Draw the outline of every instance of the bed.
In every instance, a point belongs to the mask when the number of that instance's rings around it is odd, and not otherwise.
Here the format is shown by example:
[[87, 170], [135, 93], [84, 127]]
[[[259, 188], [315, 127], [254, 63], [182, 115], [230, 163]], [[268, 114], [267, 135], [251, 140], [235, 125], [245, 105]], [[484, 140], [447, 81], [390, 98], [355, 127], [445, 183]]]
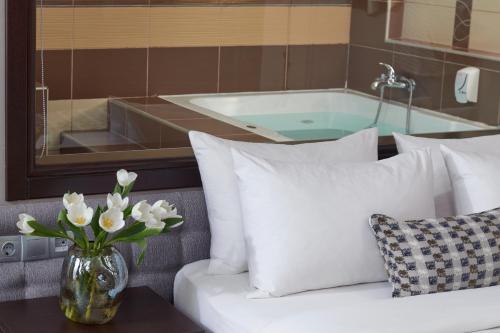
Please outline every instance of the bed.
[[279, 298], [261, 299], [248, 299], [247, 294], [251, 289], [248, 282], [248, 274], [228, 275], [207, 275], [208, 259], [186, 265], [177, 274], [174, 285], [174, 298], [175, 306], [186, 315], [206, 328], [207, 332], [222, 333], [253, 333], [338, 332], [347, 333], [354, 332], [387, 333], [438, 332], [442, 333], [475, 332], [500, 333], [500, 286], [395, 299], [391, 298], [391, 287], [389, 283], [382, 282], [306, 292]]

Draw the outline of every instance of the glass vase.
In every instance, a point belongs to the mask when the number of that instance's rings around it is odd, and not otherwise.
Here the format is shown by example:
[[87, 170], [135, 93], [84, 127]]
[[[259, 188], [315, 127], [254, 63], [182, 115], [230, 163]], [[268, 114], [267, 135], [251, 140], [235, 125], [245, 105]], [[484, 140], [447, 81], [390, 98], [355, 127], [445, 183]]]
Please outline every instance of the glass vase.
[[109, 322], [115, 315], [121, 302], [128, 279], [128, 272], [126, 263], [121, 254], [113, 247], [106, 248], [96, 253], [92, 253], [73, 246], [64, 260], [61, 277], [60, 304], [61, 309], [67, 318], [73, 321], [86, 324], [103, 324]]

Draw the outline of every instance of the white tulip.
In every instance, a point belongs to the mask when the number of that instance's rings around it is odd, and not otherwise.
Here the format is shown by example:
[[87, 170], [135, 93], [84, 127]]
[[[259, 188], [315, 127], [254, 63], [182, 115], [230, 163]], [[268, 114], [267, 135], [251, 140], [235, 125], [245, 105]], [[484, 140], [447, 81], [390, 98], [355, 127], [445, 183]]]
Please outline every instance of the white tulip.
[[159, 221], [161, 221], [167, 217], [168, 215], [168, 213], [166, 209], [157, 203], [161, 203], [158, 201], [151, 207], [151, 213], [152, 217]]
[[156, 202], [152, 207], [151, 205], [150, 215], [149, 219], [145, 222], [145, 224], [147, 228], [156, 229], [162, 229], [165, 227], [165, 223], [162, 221], [167, 217], [168, 213], [166, 209], [164, 208], [168, 206], [168, 203], [166, 201], [162, 200]]
[[158, 229], [162, 229], [165, 227], [165, 223], [162, 221], [167, 215], [167, 211], [163, 208], [159, 206], [152, 206], [149, 219], [145, 222], [145, 224], [147, 228]]
[[35, 218], [27, 214], [21, 214], [17, 217], [19, 217], [19, 221], [16, 224], [19, 229], [19, 232], [23, 234], [30, 234], [35, 231], [34, 230], [31, 226], [29, 226], [28, 222], [33, 221], [35, 221]]
[[84, 202], [84, 198], [83, 194], [79, 194], [74, 192], [70, 194], [68, 193], [64, 194], [63, 198], [63, 202], [64, 206], [68, 211], [71, 205], [79, 204]]
[[115, 194], [108, 194], [107, 197], [107, 205], [108, 209], [111, 208], [117, 208], [121, 211], [123, 211], [128, 207], [129, 199], [128, 197], [122, 198], [121, 194], [117, 193], [113, 193]]
[[162, 212], [161, 220], [163, 220], [167, 218], [175, 217], [179, 217], [181, 216], [177, 215], [177, 210], [174, 205], [172, 205], [168, 202], [164, 200], [160, 200], [156, 202], [155, 202], [152, 207], [152, 211], [158, 210], [162, 209], [161, 214]]
[[149, 220], [145, 222], [145, 226], [150, 229], [159, 229], [163, 230], [166, 224], [161, 220], [156, 217], [152, 216]]
[[125, 222], [123, 218], [124, 217], [123, 213], [120, 209], [116, 208], [109, 208], [106, 212], [102, 213], [99, 219], [99, 224], [102, 229], [108, 233], [112, 233], [117, 231], [121, 229], [125, 226]]
[[143, 222], [146, 222], [152, 218], [151, 209], [152, 209], [151, 205], [148, 204], [146, 200], [143, 200], [134, 205], [131, 215], [135, 220]]
[[120, 186], [124, 187], [128, 186], [133, 182], [135, 181], [138, 175], [136, 173], [132, 172], [127, 172], [126, 170], [122, 169], [118, 171], [117, 172], [117, 180]]
[[82, 202], [83, 203], [73, 204], [69, 207], [67, 215], [68, 220], [74, 225], [78, 227], [84, 227], [90, 224], [92, 219], [93, 213], [93, 209]]
[[[146, 227], [151, 228], [159, 229], [163, 229], [166, 224], [163, 220], [170, 218], [176, 217], [180, 218], [175, 207], [164, 200], [160, 200], [154, 203], [152, 207], [150, 212], [151, 216], [145, 223]], [[181, 222], [173, 226], [174, 227], [178, 226], [183, 223]]]

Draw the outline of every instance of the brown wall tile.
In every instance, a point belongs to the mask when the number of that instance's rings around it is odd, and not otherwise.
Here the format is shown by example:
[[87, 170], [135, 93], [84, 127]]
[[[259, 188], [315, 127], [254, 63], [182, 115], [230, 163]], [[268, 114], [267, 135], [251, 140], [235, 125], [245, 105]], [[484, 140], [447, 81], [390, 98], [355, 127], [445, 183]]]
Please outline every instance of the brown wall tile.
[[500, 71], [500, 61], [489, 60], [487, 59], [476, 58], [472, 56], [469, 56], [457, 54], [450, 54], [452, 53], [446, 55], [446, 61], [451, 63], [462, 64], [469, 66], [472, 66], [495, 71]]
[[[352, 45], [351, 44], [349, 54], [348, 88], [374, 95], [378, 95], [379, 91], [373, 91], [370, 87], [371, 83], [386, 70], [378, 64], [381, 62], [391, 64], [393, 63], [393, 56], [392, 52], [377, 49], [362, 47]], [[389, 96], [389, 92], [386, 92], [386, 96]]]
[[157, 121], [143, 116], [133, 111], [127, 111], [127, 138], [149, 149], [155, 149], [161, 147], [161, 132], [162, 124]]
[[[417, 83], [413, 98], [413, 105], [434, 110], [439, 110], [441, 101], [441, 94], [443, 70], [444, 63], [440, 61], [400, 54], [394, 54], [394, 66], [397, 70], [399, 75], [414, 79]], [[408, 103], [409, 91], [398, 89], [392, 89], [391, 94], [391, 99], [404, 103]]]
[[215, 135], [234, 135], [247, 134], [250, 132], [240, 128], [212, 118], [205, 119], [185, 119], [173, 120], [170, 122], [185, 129], [186, 131], [191, 130], [200, 131]]
[[112, 102], [118, 104], [123, 108], [137, 110], [152, 116], [165, 120], [188, 119], [208, 118], [208, 117], [200, 113], [190, 110], [178, 105], [162, 99], [158, 97], [139, 97], [137, 98], [130, 98], [115, 100]]
[[127, 110], [122, 105], [117, 103], [111, 98], [108, 102], [108, 110], [109, 114], [108, 119], [109, 124], [108, 125], [110, 132], [124, 136], [126, 136], [127, 126], [126, 121], [126, 116]]
[[149, 50], [149, 95], [195, 93], [204, 93], [217, 92], [218, 68], [218, 47], [198, 47], [196, 48], [153, 48]]
[[161, 131], [161, 147], [164, 148], [190, 147], [190, 143], [189, 138], [187, 133], [174, 128], [169, 126], [163, 125]]
[[395, 53], [399, 53], [417, 56], [421, 57], [434, 59], [437, 60], [444, 61], [444, 57], [445, 53], [441, 51], [437, 50], [433, 50], [420, 48], [411, 46], [404, 45], [394, 44], [394, 51]]
[[402, 37], [403, 30], [404, 12], [405, 2], [393, 2], [390, 8], [391, 23], [389, 27], [388, 36], [393, 39], [398, 39]]
[[286, 46], [244, 46], [242, 47], [222, 47], [220, 58], [220, 79], [219, 88], [220, 92], [257, 91], [264, 91], [283, 90], [284, 86], [285, 68]]
[[231, 140], [237, 141], [252, 142], [256, 142], [269, 143], [274, 142], [274, 141], [265, 137], [255, 134], [249, 132], [245, 134], [242, 134], [228, 135], [222, 134], [218, 135], [218, 137]]
[[387, 49], [392, 49], [392, 44], [385, 43], [386, 14], [387, 8], [387, 1], [367, 0], [353, 0], [352, 4], [351, 21], [351, 32], [350, 37], [353, 44], [373, 47]]
[[[70, 99], [71, 97], [71, 50], [48, 50], [43, 52], [44, 62], [44, 72], [45, 84], [49, 89], [49, 100], [55, 100]], [[42, 80], [42, 72], [40, 50], [36, 54], [36, 82], [41, 84]]]
[[456, 2], [456, 6], [454, 26], [453, 41], [453, 47], [460, 49], [468, 49], [469, 45], [470, 28], [470, 24], [466, 24], [466, 21], [470, 23], [471, 19], [472, 7], [472, 0], [462, 0]]
[[122, 97], [143, 96], [147, 94], [146, 87], [147, 49], [98, 49], [94, 50], [74, 50], [74, 69], [73, 98], [78, 99], [110, 97], [108, 96]]
[[342, 88], [345, 86], [346, 76], [347, 52], [347, 45], [339, 44], [341, 45], [317, 45], [289, 46], [288, 51], [287, 89], [312, 89], [335, 88]]

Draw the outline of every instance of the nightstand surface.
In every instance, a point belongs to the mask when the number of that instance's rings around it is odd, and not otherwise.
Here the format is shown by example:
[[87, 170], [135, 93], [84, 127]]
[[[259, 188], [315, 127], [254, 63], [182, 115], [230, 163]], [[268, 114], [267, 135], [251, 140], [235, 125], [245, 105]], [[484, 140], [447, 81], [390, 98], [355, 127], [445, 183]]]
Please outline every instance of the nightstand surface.
[[70, 333], [90, 332], [123, 333], [133, 332], [138, 333], [200, 333], [204, 331], [178, 311], [169, 303], [147, 287], [131, 288], [126, 290], [124, 299], [115, 318], [110, 323], [103, 325], [85, 325], [72, 322], [66, 319], [59, 308], [58, 297], [53, 297], [16, 301], [0, 303], [0, 333], [28, 333], [32, 332], [41, 333], [57, 333], [61, 332]]

